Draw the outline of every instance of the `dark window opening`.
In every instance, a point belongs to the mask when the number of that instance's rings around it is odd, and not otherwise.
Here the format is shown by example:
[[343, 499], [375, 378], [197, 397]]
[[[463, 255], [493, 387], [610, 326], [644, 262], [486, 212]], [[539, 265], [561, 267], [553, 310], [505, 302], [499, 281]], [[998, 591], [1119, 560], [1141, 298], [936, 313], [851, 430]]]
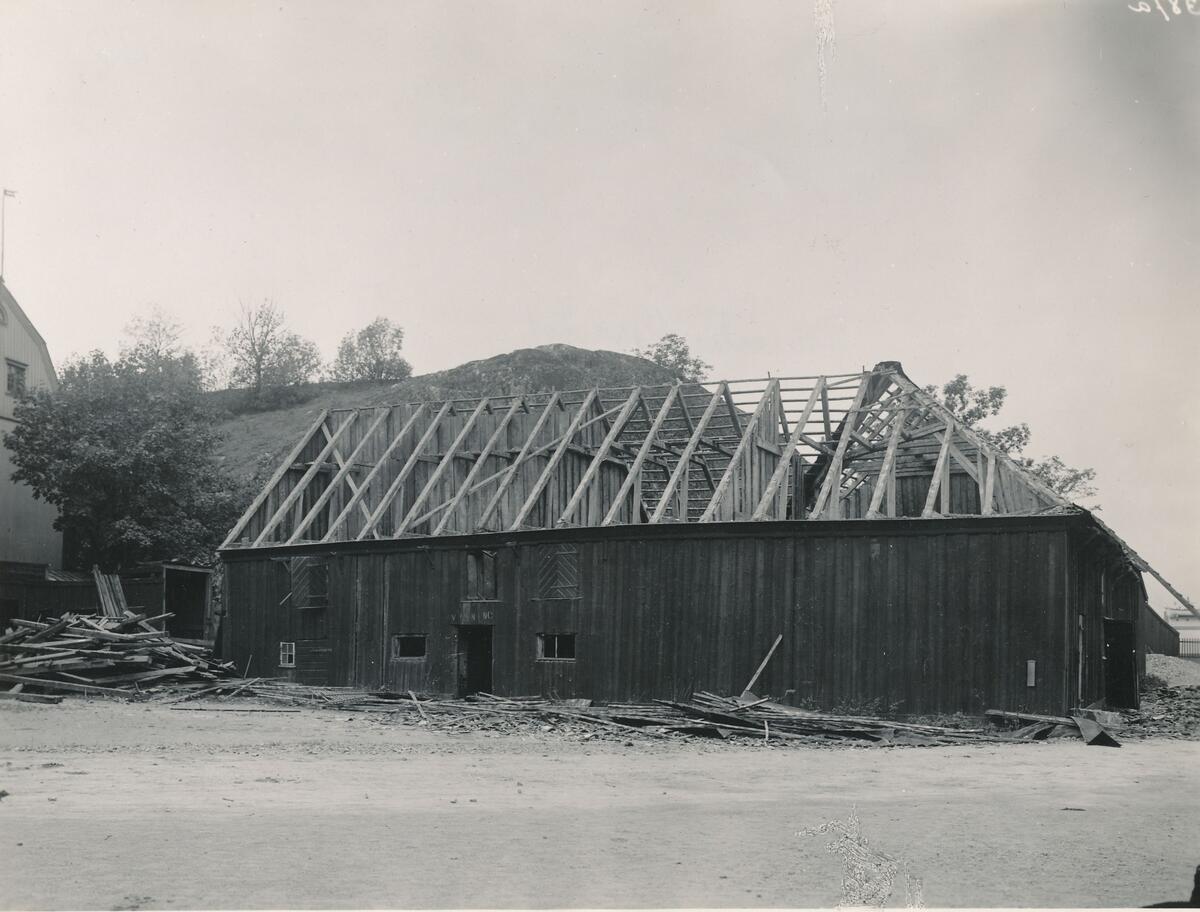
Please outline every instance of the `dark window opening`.
[[280, 642], [279, 666], [288, 668], [295, 667], [295, 642]]
[[24, 395], [26, 391], [26, 365], [11, 360], [7, 362], [6, 379], [6, 391], [8, 395], [16, 397]]
[[328, 565], [325, 558], [317, 557], [295, 557], [290, 560], [290, 569], [292, 589], [291, 594], [291, 607], [299, 609], [329, 607]]
[[542, 547], [538, 562], [537, 589], [538, 597], [543, 599], [566, 598], [578, 598], [580, 594], [580, 581], [578, 551], [573, 545], [548, 545]]
[[471, 600], [496, 600], [497, 593], [496, 552], [482, 550], [467, 552], [467, 576], [466, 599]]
[[391, 659], [405, 659], [424, 658], [427, 654], [427, 635], [393, 635], [392, 640]]
[[575, 634], [539, 634], [538, 639], [539, 650], [538, 657], [542, 659], [575, 660], [576, 656]]

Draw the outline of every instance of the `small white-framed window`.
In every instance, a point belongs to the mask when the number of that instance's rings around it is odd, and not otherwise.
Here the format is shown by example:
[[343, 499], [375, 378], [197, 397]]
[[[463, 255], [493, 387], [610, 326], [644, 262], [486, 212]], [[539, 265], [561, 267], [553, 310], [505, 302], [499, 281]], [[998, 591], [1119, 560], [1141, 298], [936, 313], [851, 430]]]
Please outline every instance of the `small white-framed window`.
[[538, 659], [543, 660], [574, 661], [576, 657], [576, 634], [550, 634], [544, 633], [538, 635]]
[[290, 668], [295, 667], [295, 642], [280, 642], [279, 661], [279, 667]]

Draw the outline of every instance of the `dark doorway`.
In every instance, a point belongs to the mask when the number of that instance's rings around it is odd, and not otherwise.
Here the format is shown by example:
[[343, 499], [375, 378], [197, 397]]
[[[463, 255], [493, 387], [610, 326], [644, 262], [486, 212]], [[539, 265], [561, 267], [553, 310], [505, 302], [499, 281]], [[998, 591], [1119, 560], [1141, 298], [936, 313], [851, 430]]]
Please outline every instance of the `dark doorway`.
[[1136, 653], [1133, 622], [1104, 618], [1105, 701], [1110, 708], [1136, 708], [1138, 702]]
[[489, 625], [461, 625], [457, 627], [458, 679], [458, 695], [463, 696], [479, 692], [492, 692], [492, 641], [493, 627]]

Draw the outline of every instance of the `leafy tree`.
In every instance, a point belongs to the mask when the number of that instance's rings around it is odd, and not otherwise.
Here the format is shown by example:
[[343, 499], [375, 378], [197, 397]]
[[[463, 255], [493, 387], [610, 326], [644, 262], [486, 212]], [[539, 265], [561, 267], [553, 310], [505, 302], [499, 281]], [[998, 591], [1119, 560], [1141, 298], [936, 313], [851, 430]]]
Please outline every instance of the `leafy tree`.
[[75, 562], [84, 567], [96, 564], [109, 571], [129, 569], [144, 561], [163, 559], [201, 559], [210, 555], [237, 516], [240, 495], [220, 472], [213, 455], [218, 438], [203, 399], [194, 357], [139, 350], [136, 333], [134, 344], [115, 362], [98, 351], [65, 364], [57, 393], [38, 390], [23, 398], [15, 407], [16, 429], [3, 436], [16, 468], [12, 479], [29, 483], [37, 497], [60, 508], [56, 525], [76, 547]]
[[997, 386], [975, 388], [966, 374], [957, 374], [955, 378], [939, 387], [932, 385], [925, 388], [960, 421], [1027, 470], [1054, 491], [1064, 497], [1091, 497], [1097, 493], [1092, 483], [1095, 478], [1095, 470], [1090, 468], [1078, 469], [1067, 466], [1057, 455], [1037, 460], [1022, 454], [1032, 437], [1028, 424], [1022, 423], [992, 431], [978, 425], [983, 419], [997, 416], [1005, 404], [1007, 392], [1005, 387]]
[[689, 344], [685, 338], [670, 332], [657, 341], [643, 348], [632, 350], [634, 354], [651, 361], [669, 370], [679, 379], [685, 381], [696, 382], [704, 380], [711, 369], [711, 365], [692, 354]]
[[332, 378], [341, 381], [373, 380], [380, 381], [396, 381], [408, 379], [412, 374], [411, 364], [401, 356], [404, 333], [403, 329], [385, 318], [379, 317], [357, 332], [348, 333], [340, 342], [336, 358], [331, 367]]
[[180, 322], [155, 305], [148, 313], [135, 317], [125, 327], [126, 338], [120, 348], [121, 360], [128, 368], [158, 379], [163, 383], [202, 386], [203, 372], [197, 355], [181, 343], [182, 329]]
[[266, 390], [297, 385], [310, 381], [319, 370], [321, 359], [315, 344], [287, 328], [282, 310], [272, 300], [265, 300], [259, 305], [242, 304], [238, 321], [224, 336], [224, 353], [227, 359], [227, 384], [248, 387], [257, 398]]

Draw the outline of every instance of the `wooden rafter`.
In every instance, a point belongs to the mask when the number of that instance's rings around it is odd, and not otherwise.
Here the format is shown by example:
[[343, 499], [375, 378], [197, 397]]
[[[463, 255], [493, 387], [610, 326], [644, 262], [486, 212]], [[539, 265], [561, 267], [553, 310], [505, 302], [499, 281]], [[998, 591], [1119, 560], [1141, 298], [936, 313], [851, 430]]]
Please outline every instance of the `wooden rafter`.
[[[363, 435], [345, 462], [341, 464], [339, 470], [288, 539], [286, 544], [293, 544], [300, 539], [338, 489], [343, 480], [350, 481], [350, 474], [358, 457], [377, 429], [388, 416], [389, 411], [385, 407]], [[359, 498], [359, 503], [365, 518], [369, 518], [369, 512]], [[359, 489], [351, 489], [352, 496], [357, 495]]]
[[531, 511], [563, 458], [587, 412], [589, 412], [599, 397], [599, 389], [592, 389], [572, 419], [570, 424], [560, 443], [547, 463], [509, 527], [509, 531], [517, 531]]
[[396, 476], [372, 512], [371, 516], [355, 539], [361, 540], [374, 533], [381, 519], [421, 458], [422, 452], [439, 427], [442, 421], [452, 408], [452, 402], [446, 400], [425, 430], [400, 471]]
[[420, 418], [428, 412], [428, 405], [423, 403], [414, 412], [395, 435], [374, 466], [363, 481], [358, 491], [353, 494], [340, 513], [330, 525], [321, 542], [327, 542], [333, 540], [334, 535], [341, 527], [357, 504], [365, 497], [377, 475], [382, 471], [388, 460]]
[[337, 430], [327, 442], [314, 460], [265, 525], [253, 543], [253, 547], [261, 547], [292, 507], [297, 504], [307, 489], [308, 485], [325, 463], [338, 440], [357, 419], [359, 413], [353, 412], [340, 424]]
[[227, 548], [241, 535], [257, 512], [269, 498], [285, 475], [300, 457], [313, 438], [324, 425], [329, 415], [329, 409], [323, 409], [296, 446], [289, 453], [276, 469], [272, 476], [240, 518], [222, 544], [220, 548]]
[[[720, 383], [712, 394], [709, 402], [682, 453], [677, 464], [660, 496], [660, 500], [649, 520], [650, 523], [658, 523], [662, 518], [678, 484], [703, 437], [704, 432], [716, 411], [718, 406], [728, 392], [728, 384]], [[684, 512], [686, 517], [686, 502]]]
[[[942, 433], [937, 435], [941, 441], [941, 447], [933, 472], [930, 486], [922, 512], [922, 517], [929, 517], [934, 515], [934, 508], [943, 486], [943, 481], [948, 468], [949, 453], [954, 429], [952, 423], [947, 423]], [[942, 501], [942, 513], [948, 512], [949, 494], [948, 490], [941, 493]]]
[[904, 422], [906, 415], [903, 411], [898, 411], [893, 417], [885, 455], [866, 515], [868, 519], [875, 518], [879, 515], [879, 511], [885, 491], [889, 494], [889, 515], [894, 515], [895, 505], [894, 493], [895, 478], [894, 469], [898, 445], [903, 435]]
[[[534, 427], [528, 436], [514, 461], [503, 473], [503, 477], [500, 484], [482, 513], [476, 525], [476, 529], [484, 529], [521, 467], [528, 458], [538, 436], [556, 406], [561, 406], [561, 394], [555, 392], [545, 406]], [[487, 482], [479, 482], [480, 487]]]
[[791, 461], [802, 436], [802, 430], [806, 425], [816, 405], [821, 391], [825, 390], [825, 380], [822, 376], [817, 382], [811, 392], [802, 414], [796, 421], [775, 469], [752, 516], [753, 521], [766, 519], [766, 512], [777, 491], [791, 469]]
[[623, 432], [636, 407], [642, 400], [640, 388], [635, 388], [626, 401], [617, 417], [613, 421], [607, 433], [558, 520], [558, 525], [566, 525], [584, 497], [593, 481], [600, 470], [618, 436]]
[[707, 522], [711, 521], [735, 474], [739, 468], [755, 437], [756, 430], [767, 408], [773, 403], [778, 390], [779, 380], [771, 380], [762, 395], [750, 420], [742, 431], [741, 439], [717, 486], [700, 518], [699, 522]]
[[450, 501], [446, 505], [443, 515], [432, 535], [440, 535], [452, 519], [455, 510], [459, 504], [467, 495], [476, 479], [518, 410], [527, 407], [522, 397], [517, 397], [513, 401], [500, 423], [487, 442], [472, 466], [467, 476]]
[[650, 452], [656, 444], [657, 437], [675, 401], [679, 396], [680, 384], [672, 387], [658, 411], [617, 493], [609, 510], [600, 525], [607, 526], [614, 523], [633, 487], [638, 481], [644, 464]]
[[852, 405], [845, 419], [835, 452], [828, 465], [822, 487], [813, 510], [813, 516], [818, 517], [828, 510], [828, 518], [840, 518], [841, 506], [841, 478], [844, 457], [850, 442], [857, 417], [867, 390], [869, 374], [864, 373], [862, 377]]
[[420, 509], [459, 455], [459, 451], [473, 429], [480, 416], [489, 406], [489, 400], [485, 397], [478, 404], [444, 455], [441, 461], [433, 472], [396, 529], [396, 535], [400, 535], [409, 529]]

